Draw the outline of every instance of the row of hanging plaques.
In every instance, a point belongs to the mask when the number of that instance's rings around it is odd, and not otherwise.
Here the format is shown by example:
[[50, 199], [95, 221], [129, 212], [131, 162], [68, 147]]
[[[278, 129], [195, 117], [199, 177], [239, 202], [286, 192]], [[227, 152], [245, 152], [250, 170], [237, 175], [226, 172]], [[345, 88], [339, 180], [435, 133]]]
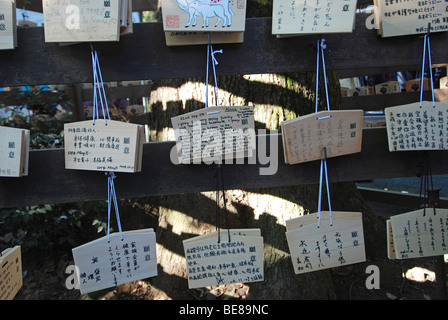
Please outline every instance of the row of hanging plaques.
[[[120, 36], [133, 33], [132, 10], [132, 0], [75, 0], [69, 1], [43, 0], [44, 27], [45, 41], [65, 44], [98, 41], [119, 41]], [[213, 32], [212, 43], [244, 43], [244, 36], [247, 4], [245, 0], [162, 0], [162, 16], [167, 45], [186, 45], [207, 43], [207, 32]], [[338, 33], [351, 33], [354, 29], [357, 0], [332, 0], [322, 1], [300, 0], [273, 0], [272, 33], [278, 37], [313, 34]], [[424, 1], [414, 0], [404, 1], [376, 0], [374, 20], [379, 33], [384, 37], [426, 33], [430, 22], [432, 32], [448, 31], [448, 24], [446, 6], [442, 1]], [[0, 49], [13, 49], [17, 46], [15, 0], [0, 0]]]

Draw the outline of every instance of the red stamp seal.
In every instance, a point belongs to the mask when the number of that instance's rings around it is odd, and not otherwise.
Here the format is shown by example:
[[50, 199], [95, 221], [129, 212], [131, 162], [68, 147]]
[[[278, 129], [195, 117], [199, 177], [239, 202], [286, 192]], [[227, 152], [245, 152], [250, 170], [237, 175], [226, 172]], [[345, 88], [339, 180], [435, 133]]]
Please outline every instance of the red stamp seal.
[[169, 28], [173, 28], [177, 29], [180, 28], [180, 20], [179, 15], [167, 15], [166, 18], [166, 27]]

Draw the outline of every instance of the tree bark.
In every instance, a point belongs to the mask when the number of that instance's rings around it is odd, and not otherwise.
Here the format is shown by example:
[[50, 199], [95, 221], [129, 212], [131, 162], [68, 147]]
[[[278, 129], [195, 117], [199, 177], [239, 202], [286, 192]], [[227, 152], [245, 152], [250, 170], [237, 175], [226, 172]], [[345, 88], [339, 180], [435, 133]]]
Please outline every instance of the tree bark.
[[[294, 187], [266, 188], [254, 190], [226, 190], [226, 197], [230, 218], [229, 228], [260, 228], [264, 241], [264, 281], [249, 284], [249, 299], [337, 299], [330, 269], [301, 275], [294, 275], [285, 234], [285, 220], [317, 211], [318, 185], [299, 185]], [[158, 209], [158, 226], [156, 231], [158, 242], [159, 275], [151, 280], [155, 297], [161, 299], [189, 299], [198, 296], [197, 290], [187, 290], [186, 269], [182, 240], [213, 231], [217, 228], [215, 214], [216, 204], [214, 192], [204, 192], [160, 197], [155, 205]], [[315, 73], [311, 73], [279, 75], [275, 74], [218, 77], [220, 102], [210, 100], [210, 105], [232, 106], [237, 105], [254, 105], [256, 129], [279, 129], [282, 121], [314, 112]], [[154, 81], [150, 104], [151, 112], [151, 141], [174, 140], [174, 134], [171, 125], [171, 117], [205, 107], [205, 85], [202, 79], [174, 79]], [[378, 245], [379, 240], [385, 233], [384, 223], [366, 206], [355, 185], [351, 183], [332, 183], [330, 187], [333, 209], [338, 210], [363, 212], [366, 249], [371, 256], [381, 256], [385, 249]], [[328, 74], [332, 110], [340, 109], [341, 99], [338, 78], [334, 71]], [[319, 110], [323, 110], [323, 101], [321, 101]], [[209, 179], [214, 179], [212, 170]], [[210, 98], [214, 90], [210, 87]], [[223, 169], [225, 181], [225, 164]]]

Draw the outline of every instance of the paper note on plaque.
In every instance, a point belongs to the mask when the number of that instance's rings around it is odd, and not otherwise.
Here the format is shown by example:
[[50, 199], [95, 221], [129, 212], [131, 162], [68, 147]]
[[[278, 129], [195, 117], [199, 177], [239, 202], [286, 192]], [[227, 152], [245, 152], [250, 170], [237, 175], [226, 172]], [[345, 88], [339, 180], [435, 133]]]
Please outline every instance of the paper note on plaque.
[[17, 28], [16, 9], [16, 5], [14, 0], [0, 0], [0, 50], [16, 49], [17, 45]]
[[26, 176], [28, 172], [30, 131], [26, 129], [22, 129], [0, 126], [0, 176], [7, 177], [19, 177]]
[[208, 32], [174, 31], [169, 32], [165, 32], [166, 44], [168, 46], [200, 45], [209, 44], [209, 36], [210, 38], [210, 44], [236, 43], [244, 43], [244, 32], [213, 32], [212, 34]]
[[141, 171], [143, 140], [144, 127], [140, 125], [116, 121], [108, 121], [106, 126], [104, 120], [96, 120], [95, 124], [90, 120], [66, 124], [64, 125], [65, 149], [65, 163], [66, 169], [88, 170], [97, 171], [130, 172], [137, 172]]
[[397, 259], [405, 259], [425, 257], [443, 255], [448, 253], [448, 209], [436, 209], [436, 215], [433, 208], [426, 208], [425, 215], [422, 209], [398, 215], [392, 216], [390, 219], [392, 227], [393, 240], [395, 248], [395, 254]]
[[357, 2], [356, 0], [332, 0], [326, 1], [304, 0], [274, 0], [273, 5], [272, 30], [272, 34], [277, 35], [295, 35], [335, 33], [350, 33], [354, 30], [355, 17], [355, 13]]
[[77, 277], [80, 288], [81, 294], [92, 292], [134, 281], [156, 276], [157, 272], [156, 237], [153, 229], [145, 229], [126, 232], [123, 232], [123, 241], [119, 232], [110, 234], [110, 243], [106, 236], [75, 248], [72, 251], [75, 264], [77, 268]]
[[[333, 225], [330, 224], [330, 213], [322, 210], [320, 227], [318, 227], [318, 214], [316, 213], [302, 217], [296, 218], [294, 224], [296, 228], [290, 229], [286, 232], [287, 241], [290, 251], [293, 267], [296, 274], [306, 273], [324, 269], [345, 266], [366, 261], [362, 220], [362, 214], [358, 212], [333, 212]], [[305, 218], [303, 223], [299, 222], [301, 218]]]
[[396, 259], [395, 248], [394, 240], [393, 235], [391, 221], [389, 220], [386, 221], [387, 239], [387, 250], [388, 258], [392, 260]]
[[246, 0], [237, 0], [233, 1], [227, 0], [197, 0], [193, 1], [185, 0], [162, 0], [162, 7], [163, 27], [165, 31], [194, 31], [221, 32], [225, 31], [240, 32], [245, 30], [246, 14]]
[[446, 1], [437, 0], [433, 1], [410, 0], [402, 1], [382, 0], [376, 1], [375, 11], [379, 20], [379, 33], [384, 37], [389, 37], [406, 35], [423, 34], [427, 34], [428, 23], [432, 24], [430, 33], [448, 31], [448, 13]]
[[10, 248], [3, 251], [0, 257], [0, 300], [12, 300], [16, 295], [22, 286], [23, 284], [22, 271], [21, 246], [15, 246], [14, 248]]
[[430, 150], [448, 150], [448, 103], [436, 103], [434, 107], [432, 102], [424, 101], [421, 108], [419, 102], [395, 107], [385, 108], [385, 113], [389, 147], [389, 151]]
[[179, 162], [184, 164], [219, 161], [222, 159], [229, 159], [246, 157], [251, 156], [255, 148], [255, 131], [254, 112], [252, 106], [240, 106], [236, 107], [210, 107], [174, 117], [171, 119], [175, 133]]
[[293, 119], [285, 121], [281, 124], [282, 130], [282, 138], [284, 150], [285, 162], [289, 164], [293, 164], [317, 160], [324, 158], [324, 148], [326, 148], [326, 154], [327, 158], [356, 153], [361, 151], [362, 141], [363, 115], [363, 111], [359, 110], [347, 111], [343, 110], [339, 111], [324, 111], [303, 116]]
[[120, 34], [121, 0], [109, 0], [105, 1], [91, 0], [43, 0], [42, 5], [43, 5], [44, 27], [45, 42], [60, 42], [62, 43], [102, 41], [118, 41]]
[[264, 281], [263, 254], [263, 237], [259, 236], [243, 235], [232, 235], [229, 243], [226, 232], [222, 231], [221, 236], [221, 240], [218, 244], [218, 238], [216, 234], [211, 237], [200, 237], [197, 239], [189, 239], [183, 242], [186, 259], [186, 264], [188, 280], [189, 289], [211, 286], [236, 283], [243, 283]]

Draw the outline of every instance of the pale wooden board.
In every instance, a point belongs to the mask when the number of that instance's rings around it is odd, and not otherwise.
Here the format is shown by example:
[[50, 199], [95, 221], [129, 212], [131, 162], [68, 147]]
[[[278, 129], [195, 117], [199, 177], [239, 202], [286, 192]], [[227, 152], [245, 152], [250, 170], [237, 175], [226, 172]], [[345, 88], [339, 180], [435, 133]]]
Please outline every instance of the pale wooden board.
[[123, 232], [123, 239], [122, 241], [120, 233], [111, 233], [109, 242], [106, 236], [78, 247], [72, 249], [73, 256], [75, 264], [79, 269], [78, 278], [81, 294], [92, 292], [134, 281], [156, 276], [157, 272], [156, 238], [153, 229], [145, 229], [126, 232]]
[[179, 162], [183, 164], [219, 161], [221, 159], [230, 159], [250, 156], [255, 149], [255, 126], [253, 108], [252, 106], [240, 106], [236, 107], [210, 107], [195, 111], [175, 117], [171, 119], [175, 133]]
[[448, 209], [436, 209], [436, 215], [434, 215], [433, 208], [427, 208], [425, 216], [422, 209], [398, 215], [392, 216], [390, 220], [392, 226], [393, 240], [395, 247], [396, 259], [405, 259], [425, 257], [443, 255], [448, 253]]
[[139, 125], [115, 121], [108, 121], [106, 126], [105, 121], [101, 120], [96, 120], [95, 124], [90, 120], [66, 124], [64, 125], [65, 161], [66, 169], [101, 171], [128, 172], [137, 172], [141, 170], [143, 140], [142, 135], [143, 127]]
[[390, 220], [388, 220], [386, 221], [387, 239], [387, 248], [388, 258], [392, 260], [395, 260], [396, 258], [395, 247], [392, 229], [392, 225]]
[[[120, 31], [120, 22], [121, 0], [110, 0], [110, 7], [105, 6], [105, 1], [91, 0], [43, 0], [44, 30], [45, 42], [58, 42], [63, 43], [105, 41], [119, 41]], [[76, 6], [79, 10], [79, 14], [70, 7], [68, 6]], [[74, 23], [76, 17], [79, 17], [79, 24]]]
[[183, 243], [185, 252], [188, 283], [190, 289], [224, 284], [257, 282], [264, 280], [263, 255], [263, 237], [259, 236], [243, 236], [237, 235], [233, 236], [230, 243], [222, 238], [220, 243], [218, 243], [218, 238], [216, 234], [214, 237], [201, 238], [197, 241], [187, 241]]
[[317, 160], [324, 158], [324, 146], [326, 149], [326, 154], [327, 158], [360, 152], [362, 144], [363, 110], [353, 110], [351, 111], [340, 110], [336, 111], [323, 111], [303, 116], [293, 119], [285, 121], [281, 124], [285, 162], [289, 164], [293, 164]]
[[355, 16], [357, 0], [343, 0], [323, 1], [317, 2], [314, 0], [273, 0], [272, 34], [277, 35], [297, 35], [335, 33], [350, 33], [354, 30]]
[[407, 35], [423, 34], [427, 33], [428, 22], [432, 24], [430, 33], [448, 31], [448, 13], [445, 1], [430, 1], [408, 0], [406, 1], [396, 1], [393, 3], [388, 2], [387, 4], [383, 1], [377, 1], [377, 7], [374, 8], [379, 12], [377, 14], [380, 18], [380, 32], [383, 37], [389, 37]]
[[162, 5], [163, 27], [165, 31], [197, 31], [220, 32], [224, 31], [241, 32], [245, 30], [246, 14], [246, 0], [198, 0], [194, 1], [180, 0], [162, 0]]
[[22, 286], [23, 285], [22, 272], [22, 267], [21, 246], [15, 246], [14, 248], [10, 248], [3, 251], [0, 257], [0, 300], [12, 300], [16, 295]]
[[448, 103], [442, 103], [436, 102], [436, 107], [433, 107], [433, 103], [428, 101], [424, 101], [420, 109], [420, 102], [393, 107], [385, 108], [385, 113], [388, 139], [389, 151], [434, 150], [448, 150]]
[[286, 232], [286, 236], [291, 256], [293, 267], [296, 274], [306, 273], [331, 268], [349, 265], [366, 261], [362, 220], [362, 214], [358, 212], [333, 212], [333, 225], [330, 224], [330, 213], [322, 210], [320, 227], [318, 227], [317, 218], [318, 214], [316, 213], [306, 216], [304, 223], [299, 225], [296, 220], [298, 227]]
[[23, 129], [0, 126], [0, 176], [9, 177], [20, 177], [28, 174], [28, 165], [29, 143], [29, 130]]
[[16, 20], [16, 10], [15, 1], [9, 0], [0, 0], [0, 50], [5, 50], [14, 49], [17, 45], [17, 39], [16, 35], [17, 31]]
[[170, 32], [165, 32], [166, 44], [168, 46], [200, 45], [209, 44], [209, 36], [211, 44], [236, 43], [244, 43], [244, 32], [202, 32], [180, 31], [172, 31]]

